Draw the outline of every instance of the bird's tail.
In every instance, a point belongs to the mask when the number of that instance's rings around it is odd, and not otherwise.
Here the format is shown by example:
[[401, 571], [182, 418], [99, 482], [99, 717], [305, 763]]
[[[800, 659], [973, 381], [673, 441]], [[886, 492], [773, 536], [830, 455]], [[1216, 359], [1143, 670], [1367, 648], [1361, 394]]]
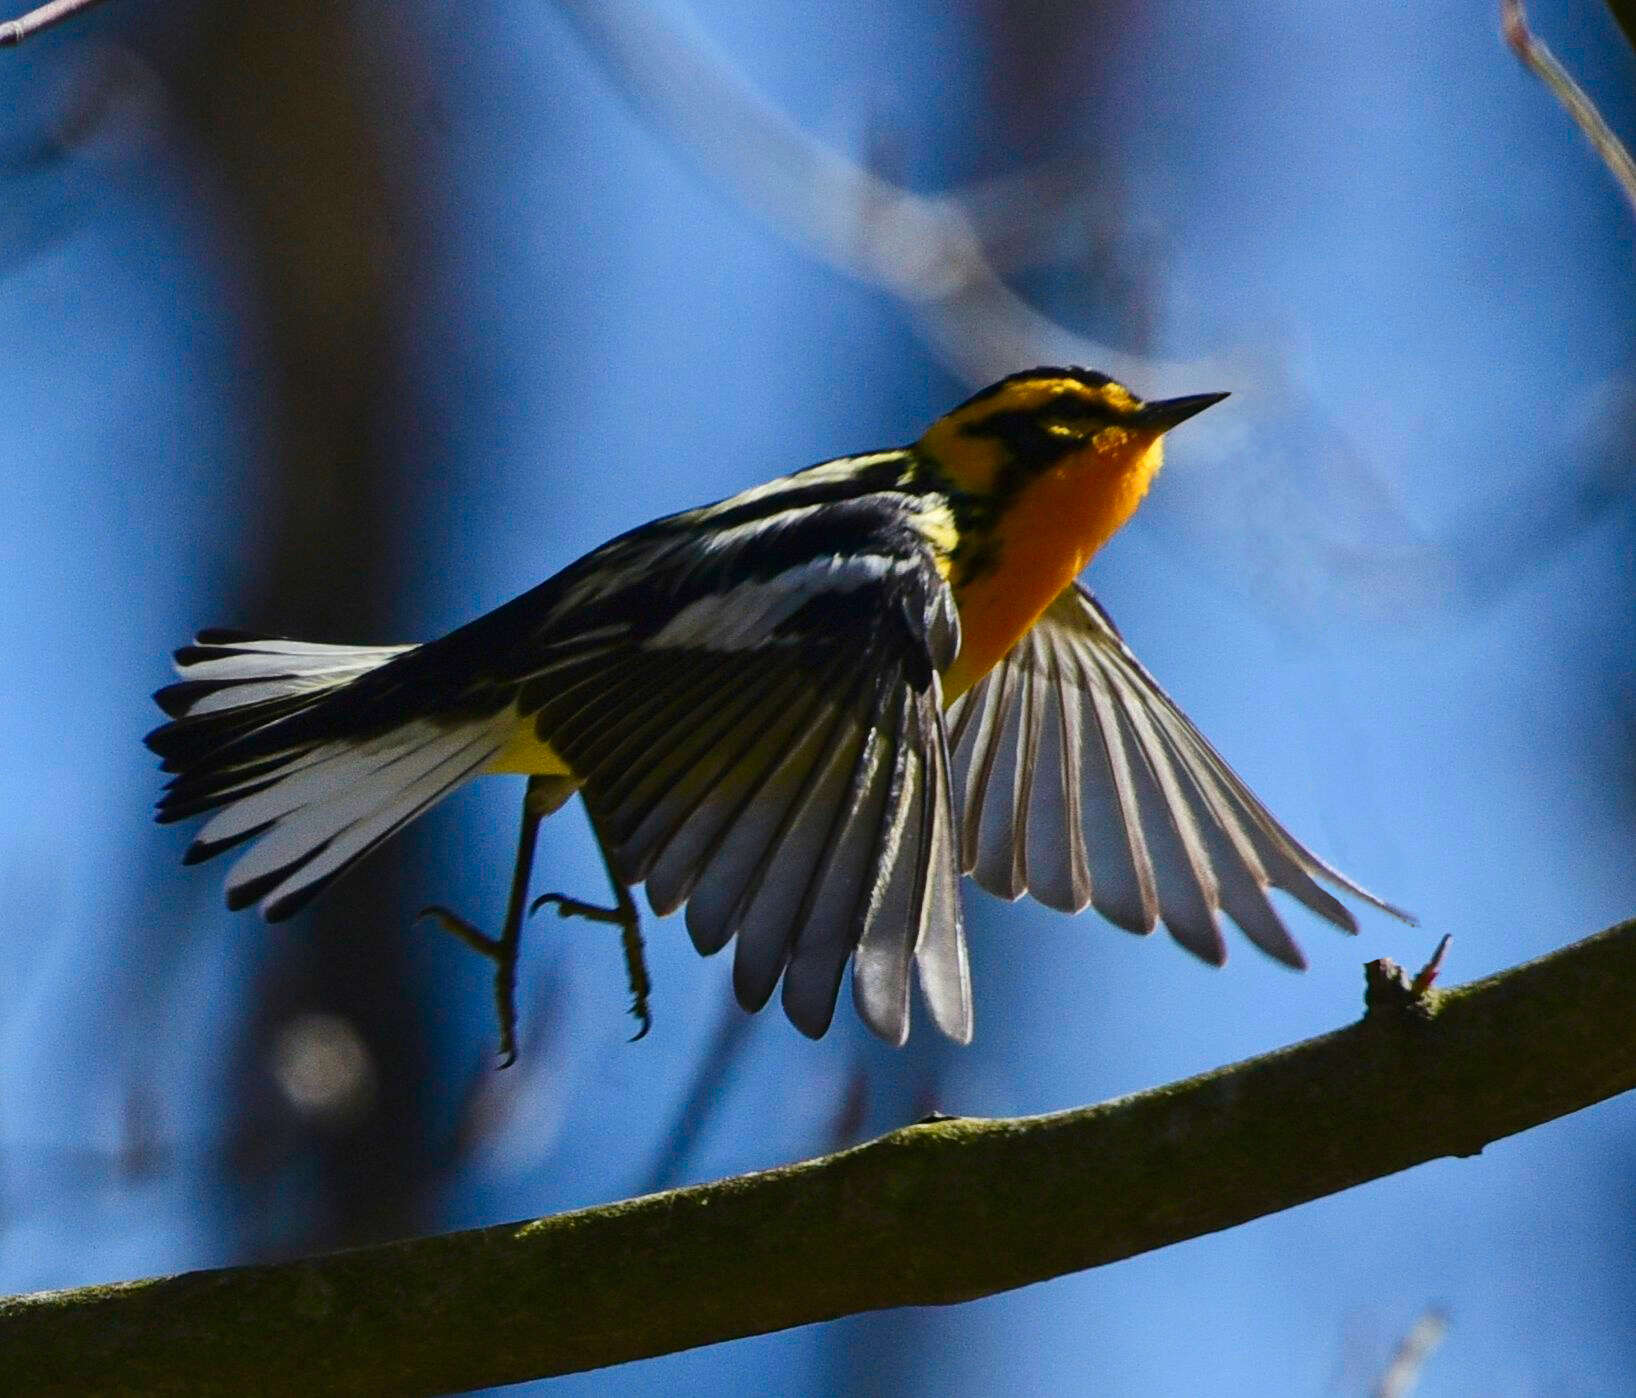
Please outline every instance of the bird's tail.
[[381, 724], [369, 722], [358, 682], [418, 649], [414, 646], [363, 647], [310, 643], [209, 629], [174, 655], [181, 681], [159, 690], [154, 699], [171, 719], [144, 739], [172, 776], [155, 811], [162, 824], [213, 811], [184, 857], [193, 864], [253, 838], [258, 842], [235, 864], [227, 883], [227, 903], [234, 910], [258, 902], [272, 921], [291, 915], [364, 855], [492, 760], [513, 726], [501, 713], [444, 720], [407, 716]]

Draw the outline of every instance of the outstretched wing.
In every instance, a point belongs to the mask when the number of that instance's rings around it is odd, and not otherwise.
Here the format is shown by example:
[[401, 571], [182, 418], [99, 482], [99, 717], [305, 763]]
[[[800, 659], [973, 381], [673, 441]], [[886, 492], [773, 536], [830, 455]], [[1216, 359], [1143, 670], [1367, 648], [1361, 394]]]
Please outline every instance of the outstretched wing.
[[734, 989], [745, 1008], [760, 1009], [782, 976], [785, 1012], [805, 1034], [820, 1036], [829, 1026], [847, 959], [855, 956], [852, 989], [862, 1019], [883, 1038], [900, 1043], [908, 1033], [911, 964], [939, 1028], [962, 1042], [971, 1038], [970, 990], [958, 895], [957, 834], [938, 674], [958, 649], [958, 615], [904, 496], [880, 494], [782, 509], [758, 500], [742, 520], [720, 507], [615, 541], [566, 576], [555, 614], [507, 669], [523, 678], [519, 707], [576, 774], [618, 874], [630, 884], [643, 883], [661, 915], [685, 904], [687, 927], [700, 952], [715, 953], [736, 937]]
[[1091, 905], [1117, 925], [1145, 934], [1161, 919], [1179, 944], [1217, 965], [1227, 956], [1216, 913], [1224, 910], [1264, 952], [1291, 966], [1304, 967], [1304, 958], [1265, 894], [1269, 887], [1281, 888], [1342, 930], [1356, 932], [1355, 918], [1322, 882], [1412, 921], [1320, 860], [1286, 830], [1221, 758], [1124, 644], [1110, 619], [1077, 583], [1063, 593], [999, 665], [950, 707], [947, 716], [962, 829], [961, 867], [989, 892], [1013, 899], [1027, 892], [1048, 906], [1073, 913]]

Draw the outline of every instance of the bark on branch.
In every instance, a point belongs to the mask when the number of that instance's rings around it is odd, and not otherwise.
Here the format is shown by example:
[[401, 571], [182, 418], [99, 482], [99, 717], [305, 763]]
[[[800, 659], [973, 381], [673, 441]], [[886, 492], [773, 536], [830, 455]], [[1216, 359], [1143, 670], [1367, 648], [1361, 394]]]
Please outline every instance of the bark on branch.
[[1000, 1120], [947, 1119], [904, 1128], [858, 1148], [794, 1166], [544, 1219], [306, 1259], [0, 1300], [0, 1355], [32, 1394], [441, 1393], [593, 1368], [883, 1307], [958, 1302], [1109, 1262], [1243, 1222], [1439, 1157], [1476, 1155], [1486, 1144], [1636, 1087], [1636, 921], [1455, 991], [1421, 993], [1373, 975], [1373, 1008], [1358, 1025], [1158, 1090], [1055, 1116]]

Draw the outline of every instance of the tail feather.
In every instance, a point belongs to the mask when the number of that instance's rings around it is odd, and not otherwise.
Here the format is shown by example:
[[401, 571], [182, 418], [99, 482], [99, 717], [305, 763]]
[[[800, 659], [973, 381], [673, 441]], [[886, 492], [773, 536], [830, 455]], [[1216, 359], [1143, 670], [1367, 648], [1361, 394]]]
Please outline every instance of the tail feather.
[[280, 920], [299, 910], [345, 870], [487, 764], [503, 743], [505, 730], [490, 721], [470, 729], [441, 732], [388, 763], [388, 770], [356, 787], [338, 789], [269, 824], [261, 838], [234, 866], [227, 883], [228, 907], [237, 910], [257, 901], [268, 920]]
[[207, 629], [174, 654], [180, 681], [159, 690], [154, 696], [161, 709], [176, 722], [161, 726], [144, 739], [151, 748], [167, 759], [197, 736], [201, 742], [214, 744], [219, 733], [244, 731], [305, 706], [305, 701], [349, 682], [418, 647], [410, 645], [379, 647], [341, 646], [253, 636], [243, 633]]
[[195, 845], [225, 847], [282, 817], [334, 794], [363, 784], [397, 758], [428, 740], [426, 734], [408, 726], [369, 740], [332, 742], [280, 765], [274, 777], [259, 776], [245, 786], [255, 788], [230, 790], [230, 804], [222, 805], [198, 832]]
[[214, 811], [183, 858], [193, 864], [249, 841], [257, 841], [236, 863], [227, 882], [228, 905], [237, 909], [258, 901], [268, 918], [288, 917], [370, 850], [482, 768], [504, 744], [515, 719], [504, 712], [448, 720], [410, 718], [382, 728], [358, 724], [342, 697], [356, 681], [417, 648], [413, 646], [363, 647], [317, 644], [212, 629], [175, 653], [181, 681], [157, 692], [156, 700], [171, 719], [144, 739], [172, 775], [155, 813], [162, 824]]

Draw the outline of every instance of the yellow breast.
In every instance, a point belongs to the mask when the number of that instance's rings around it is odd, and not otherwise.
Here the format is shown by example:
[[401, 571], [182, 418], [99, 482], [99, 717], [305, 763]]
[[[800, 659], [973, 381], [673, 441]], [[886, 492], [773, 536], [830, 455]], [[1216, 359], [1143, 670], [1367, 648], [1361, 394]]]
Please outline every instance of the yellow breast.
[[1162, 441], [1156, 436], [1110, 429], [1098, 435], [1095, 444], [1048, 467], [1026, 485], [994, 525], [986, 565], [966, 580], [956, 574], [952, 581], [961, 620], [962, 641], [958, 657], [943, 678], [945, 702], [951, 702], [983, 677], [1018, 641], [1112, 535], [1132, 516], [1162, 462]]

